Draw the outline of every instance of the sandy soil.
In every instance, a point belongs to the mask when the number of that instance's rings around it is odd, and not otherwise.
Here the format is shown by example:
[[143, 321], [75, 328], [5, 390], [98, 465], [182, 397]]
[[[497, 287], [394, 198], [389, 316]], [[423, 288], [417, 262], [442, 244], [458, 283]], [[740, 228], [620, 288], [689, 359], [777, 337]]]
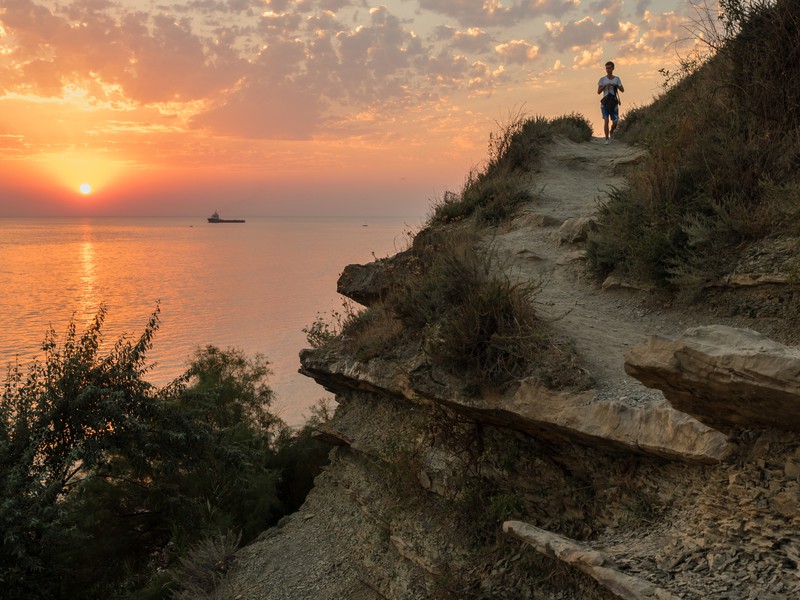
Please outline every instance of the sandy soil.
[[660, 392], [650, 391], [624, 373], [624, 353], [652, 335], [675, 336], [690, 326], [684, 313], [672, 315], [667, 309], [654, 309], [653, 293], [628, 289], [603, 289], [598, 281], [586, 272], [581, 244], [562, 242], [562, 224], [572, 219], [592, 218], [610, 190], [627, 185], [620, 169], [643, 154], [638, 148], [617, 141], [605, 146], [602, 139], [580, 144], [562, 138], [556, 140], [544, 157], [540, 171], [532, 177], [531, 191], [535, 198], [510, 225], [507, 231], [499, 231], [490, 242], [502, 268], [513, 280], [533, 282], [540, 286], [536, 299], [536, 313], [549, 321], [559, 334], [574, 341], [587, 369], [596, 381], [599, 395], [627, 399], [632, 402], [661, 397]]

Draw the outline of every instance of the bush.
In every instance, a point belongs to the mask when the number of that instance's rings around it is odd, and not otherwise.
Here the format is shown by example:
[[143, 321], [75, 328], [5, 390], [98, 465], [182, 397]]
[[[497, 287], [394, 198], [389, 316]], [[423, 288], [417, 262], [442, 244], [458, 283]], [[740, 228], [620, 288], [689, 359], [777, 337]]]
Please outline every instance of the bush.
[[561, 135], [575, 142], [587, 142], [592, 139], [593, 131], [592, 125], [583, 115], [576, 113], [551, 119], [549, 123], [551, 131], [553, 135]]
[[269, 372], [264, 357], [247, 358], [238, 350], [223, 351], [211, 346], [198, 350], [186, 375], [160, 390], [143, 380], [149, 368], [145, 358], [159, 323], [156, 309], [139, 340], [119, 339], [105, 356], [100, 353], [106, 308], [101, 308], [92, 325], [79, 337], [72, 321], [60, 346], [51, 330], [43, 346], [45, 360], [33, 363], [25, 374], [17, 366], [9, 369], [0, 404], [0, 528], [4, 533], [0, 552], [0, 581], [4, 598], [80, 598], [123, 597], [141, 589], [139, 597], [159, 598], [169, 591], [154, 569], [166, 567], [202, 537], [236, 530], [246, 542], [299, 504], [311, 485], [310, 478], [324, 461], [324, 453], [305, 429], [295, 434], [268, 410], [273, 397], [265, 379]]
[[205, 538], [193, 545], [186, 556], [180, 559], [180, 564], [173, 572], [172, 577], [178, 589], [172, 595], [172, 600], [213, 600], [218, 586], [222, 578], [232, 565], [240, 542], [240, 537], [230, 532]]

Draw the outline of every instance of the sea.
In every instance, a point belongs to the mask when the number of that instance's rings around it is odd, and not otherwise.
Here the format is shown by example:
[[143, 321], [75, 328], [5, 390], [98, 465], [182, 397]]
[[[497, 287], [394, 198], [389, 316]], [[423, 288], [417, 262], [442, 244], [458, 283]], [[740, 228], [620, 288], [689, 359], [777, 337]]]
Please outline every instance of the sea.
[[300, 426], [310, 414], [309, 408], [330, 394], [312, 380], [298, 373], [300, 350], [309, 346], [303, 331], [319, 318], [334, 323], [333, 312], [344, 313], [344, 298], [336, 292], [336, 281], [346, 264], [371, 262], [406, 249], [413, 233], [420, 228], [422, 217], [247, 217], [245, 223], [208, 224], [205, 217], [105, 218], [0, 218], [0, 365], [5, 376], [7, 366], [17, 363], [24, 369], [34, 358], [42, 358], [42, 343], [51, 327], [61, 342], [71, 319], [82, 332], [103, 304], [108, 312], [103, 331], [105, 344], [111, 345], [122, 335], [137, 339], [155, 308], [160, 305], [160, 327], [148, 357], [153, 366], [146, 379], [157, 386], [165, 385], [185, 371], [195, 349], [209, 345], [243, 350], [249, 357], [259, 353], [267, 358], [272, 372], [268, 382], [276, 397], [273, 408], [288, 425]]

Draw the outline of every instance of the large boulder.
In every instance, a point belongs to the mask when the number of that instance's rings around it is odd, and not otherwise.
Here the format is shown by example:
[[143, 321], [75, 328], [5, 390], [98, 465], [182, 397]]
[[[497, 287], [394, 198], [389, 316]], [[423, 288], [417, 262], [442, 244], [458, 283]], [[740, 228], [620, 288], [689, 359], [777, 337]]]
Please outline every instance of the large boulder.
[[741, 428], [773, 428], [800, 431], [800, 348], [785, 346], [752, 330], [715, 325], [689, 329], [676, 340], [653, 337], [630, 351], [625, 358], [625, 371], [649, 387], [661, 390], [672, 406], [715, 428], [726, 430]]
[[395, 281], [398, 273], [402, 273], [406, 267], [407, 263], [413, 259], [410, 251], [403, 251], [393, 256], [364, 264], [350, 264], [345, 267], [337, 282], [337, 292], [365, 306], [371, 306], [383, 300]]

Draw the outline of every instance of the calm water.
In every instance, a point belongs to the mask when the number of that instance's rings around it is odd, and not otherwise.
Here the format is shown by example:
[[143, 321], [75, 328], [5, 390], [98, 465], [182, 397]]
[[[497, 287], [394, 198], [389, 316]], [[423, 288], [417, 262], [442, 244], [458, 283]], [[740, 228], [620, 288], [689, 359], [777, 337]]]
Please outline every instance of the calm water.
[[122, 333], [139, 336], [157, 302], [161, 300], [161, 327], [149, 358], [158, 364], [148, 380], [159, 385], [183, 372], [194, 349], [207, 344], [238, 347], [250, 355], [260, 351], [269, 360], [273, 374], [269, 381], [277, 396], [276, 408], [289, 424], [301, 424], [308, 407], [329, 393], [298, 373], [298, 351], [308, 345], [301, 330], [312, 323], [319, 313], [328, 318], [332, 310], [340, 310], [342, 298], [336, 292], [336, 280], [346, 263], [363, 263], [404, 249], [408, 231], [418, 226], [420, 218], [248, 218], [246, 224], [208, 224], [201, 218], [0, 219], [0, 364], [4, 368], [17, 357], [22, 364], [41, 354], [39, 347], [51, 324], [60, 338], [73, 314], [80, 327], [89, 322], [102, 302], [109, 308], [104, 338], [111, 344]]

